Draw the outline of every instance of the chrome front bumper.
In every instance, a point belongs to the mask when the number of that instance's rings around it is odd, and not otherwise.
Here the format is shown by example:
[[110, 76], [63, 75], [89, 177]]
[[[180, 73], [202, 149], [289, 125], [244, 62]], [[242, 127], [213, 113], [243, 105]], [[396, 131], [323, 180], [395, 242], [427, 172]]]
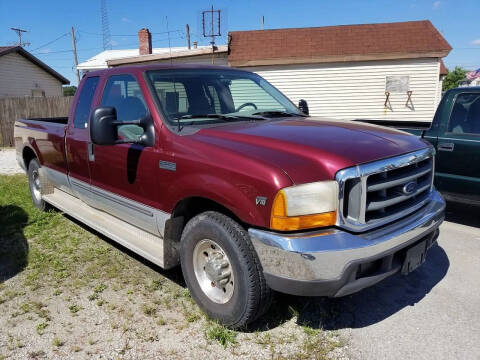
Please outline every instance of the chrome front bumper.
[[395, 222], [367, 232], [357, 234], [334, 228], [297, 234], [281, 234], [250, 228], [249, 234], [261, 262], [268, 285], [275, 290], [296, 295], [321, 296], [343, 296], [358, 291], [400, 271], [402, 258], [404, 258], [405, 249], [422, 240], [426, 240], [429, 246], [436, 240], [437, 230], [444, 219], [445, 202], [437, 191], [433, 190], [427, 203], [424, 207], [409, 216]]

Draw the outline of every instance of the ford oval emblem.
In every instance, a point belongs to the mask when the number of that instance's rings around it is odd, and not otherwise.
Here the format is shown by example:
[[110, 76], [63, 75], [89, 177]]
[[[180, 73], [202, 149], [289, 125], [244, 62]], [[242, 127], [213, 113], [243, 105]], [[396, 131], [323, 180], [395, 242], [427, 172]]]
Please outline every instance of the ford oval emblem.
[[413, 193], [417, 188], [417, 184], [415, 181], [411, 181], [404, 185], [402, 190], [405, 195], [409, 195]]

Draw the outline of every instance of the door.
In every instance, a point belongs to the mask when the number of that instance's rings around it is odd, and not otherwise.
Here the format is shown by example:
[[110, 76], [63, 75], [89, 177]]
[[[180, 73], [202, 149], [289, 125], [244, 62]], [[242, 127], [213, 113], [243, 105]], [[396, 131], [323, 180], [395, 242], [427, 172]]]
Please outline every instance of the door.
[[98, 88], [99, 77], [95, 76], [86, 78], [79, 90], [79, 94], [77, 99], [75, 108], [69, 116], [74, 118], [69, 120], [69, 124], [66, 133], [66, 153], [69, 178], [72, 190], [76, 196], [89, 203], [89, 186], [90, 180], [88, 146], [89, 138], [88, 121], [92, 108], [92, 104]]
[[446, 194], [474, 201], [480, 201], [480, 93], [460, 93], [455, 98], [454, 103], [445, 134], [438, 137], [437, 148], [437, 160], [436, 165], [437, 185], [440, 190]]
[[[158, 172], [157, 151], [155, 147], [146, 147], [136, 144], [120, 144], [111, 146], [103, 146], [95, 145], [90, 159], [91, 189], [97, 207], [113, 215], [154, 234], [160, 234], [164, 230], [159, 231], [157, 224], [166, 214], [155, 208], [159, 191], [156, 179]], [[107, 79], [101, 99], [100, 106], [108, 106], [115, 107], [118, 121], [127, 121], [136, 120], [149, 115], [142, 91], [137, 80], [133, 75], [127, 74], [123, 75], [112, 75]], [[118, 138], [134, 140], [143, 134], [143, 129], [136, 125], [123, 125], [118, 127]]]

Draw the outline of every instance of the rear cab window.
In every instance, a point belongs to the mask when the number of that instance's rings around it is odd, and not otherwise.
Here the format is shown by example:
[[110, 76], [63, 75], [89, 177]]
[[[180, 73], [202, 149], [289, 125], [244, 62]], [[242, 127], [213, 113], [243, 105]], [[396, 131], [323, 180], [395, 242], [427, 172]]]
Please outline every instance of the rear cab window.
[[93, 99], [98, 83], [100, 77], [94, 76], [96, 77], [90, 77], [86, 79], [84, 85], [82, 86], [80, 95], [79, 95], [75, 110], [73, 121], [74, 128], [80, 128], [85, 129], [87, 126], [92, 104]]

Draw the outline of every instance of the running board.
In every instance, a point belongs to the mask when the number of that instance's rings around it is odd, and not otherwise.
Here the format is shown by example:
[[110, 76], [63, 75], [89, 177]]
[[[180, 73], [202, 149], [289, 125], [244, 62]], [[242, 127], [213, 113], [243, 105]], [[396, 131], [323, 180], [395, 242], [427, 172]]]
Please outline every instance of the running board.
[[160, 267], [164, 268], [164, 244], [163, 239], [104, 212], [96, 209], [88, 205], [81, 200], [55, 187], [53, 193], [41, 196], [45, 201], [88, 226], [152, 262]]

